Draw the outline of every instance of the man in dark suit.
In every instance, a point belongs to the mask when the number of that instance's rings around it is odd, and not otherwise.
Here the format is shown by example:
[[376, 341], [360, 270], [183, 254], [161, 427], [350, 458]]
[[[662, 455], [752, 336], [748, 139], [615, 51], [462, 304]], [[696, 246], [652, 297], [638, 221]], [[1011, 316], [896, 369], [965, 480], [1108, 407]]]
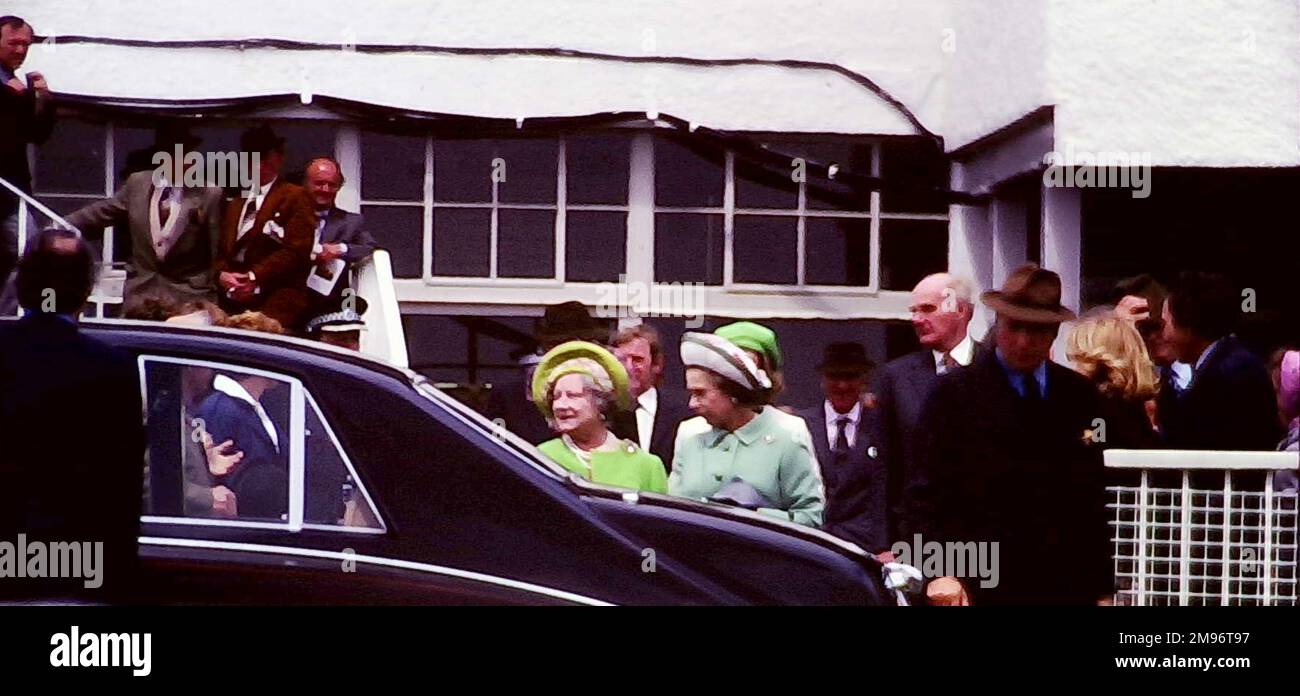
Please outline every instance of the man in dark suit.
[[966, 365], [982, 356], [986, 349], [969, 335], [968, 327], [973, 315], [973, 285], [968, 279], [944, 273], [927, 276], [912, 290], [911, 321], [922, 348], [889, 362], [881, 369], [873, 389], [880, 432], [878, 447], [887, 472], [886, 495], [887, 533], [890, 540], [908, 539], [912, 533], [907, 491], [918, 485], [916, 461], [923, 408], [940, 375]]
[[363, 227], [362, 215], [342, 210], [336, 206], [337, 195], [345, 181], [338, 162], [328, 157], [319, 157], [309, 162], [305, 170], [305, 186], [314, 206], [316, 216], [315, 239], [311, 256], [313, 264], [310, 273], [322, 280], [338, 277], [331, 290], [325, 295], [313, 288], [314, 314], [339, 311], [342, 306], [344, 291], [352, 287], [357, 265], [368, 259], [377, 246], [377, 242]]
[[1088, 434], [1098, 413], [1098, 394], [1085, 377], [1048, 359], [1061, 322], [1074, 319], [1074, 313], [1060, 305], [1061, 287], [1058, 275], [1030, 264], [1013, 272], [1002, 291], [985, 292], [981, 300], [998, 314], [993, 333], [996, 351], [940, 378], [922, 416], [923, 448], [920, 459], [925, 485], [918, 498], [926, 510], [918, 531], [924, 542], [998, 544], [994, 578], [955, 577], [961, 570], [947, 567], [927, 586], [927, 595], [935, 604], [1091, 604], [1107, 601], [1113, 590], [1111, 551], [1101, 450]]
[[220, 455], [227, 457], [212, 474], [214, 483], [233, 491], [239, 517], [279, 520], [288, 511], [288, 435], [285, 430], [282, 409], [263, 406], [267, 392], [280, 384], [275, 380], [257, 375], [237, 374], [219, 374], [213, 379], [212, 390], [195, 412], [206, 448], [217, 447]]
[[693, 416], [681, 392], [661, 388], [665, 357], [658, 332], [648, 325], [642, 324], [619, 331], [613, 342], [614, 352], [628, 372], [630, 389], [635, 400], [634, 421], [635, 435], [631, 438], [644, 449], [660, 457], [667, 471], [671, 473], [677, 427], [682, 421]]
[[284, 141], [265, 125], [245, 132], [241, 137], [241, 150], [245, 153], [257, 153], [260, 160], [259, 185], [228, 203], [225, 211], [216, 269], [222, 309], [232, 314], [247, 311], [258, 311], [280, 322], [287, 332], [296, 333], [301, 330], [312, 304], [310, 291], [304, 285], [314, 237], [315, 218], [310, 199], [301, 187], [282, 181], [280, 173], [284, 160]]
[[[124, 301], [151, 296], [163, 298], [177, 304], [200, 301], [215, 302], [216, 294], [212, 273], [220, 236], [223, 203], [221, 189], [215, 186], [185, 186], [182, 181], [172, 182], [183, 169], [180, 162], [173, 166], [133, 173], [110, 198], [90, 204], [67, 216], [67, 221], [88, 235], [99, 233], [107, 226], [117, 226], [118, 231], [129, 233], [131, 253], [124, 291]], [[153, 150], [174, 160], [176, 152], [192, 152], [201, 141], [182, 127], [160, 128]]]
[[[46, 80], [39, 72], [28, 72], [25, 81], [16, 75], [25, 60], [34, 35], [33, 28], [22, 19], [14, 16], [0, 17], [0, 133], [0, 177], [24, 192], [31, 193], [31, 177], [27, 152], [29, 144], [42, 144], [50, 137], [55, 123], [55, 110]], [[17, 301], [9, 280], [17, 258], [18, 198], [8, 190], [0, 187], [0, 291], [0, 314], [11, 315], [17, 310]], [[34, 235], [33, 218], [29, 217], [28, 236]]]
[[1182, 274], [1179, 284], [1163, 308], [1164, 336], [1177, 354], [1177, 358], [1193, 367], [1190, 384], [1180, 393], [1169, 390], [1160, 395], [1158, 416], [1163, 438], [1169, 448], [1205, 450], [1274, 450], [1282, 434], [1276, 414], [1276, 398], [1267, 366], [1232, 334], [1239, 316], [1241, 298], [1222, 276], [1191, 272]]
[[19, 265], [17, 280], [18, 297], [27, 314], [16, 322], [0, 322], [0, 470], [0, 540], [13, 544], [21, 533], [30, 541], [103, 542], [102, 587], [86, 589], [81, 577], [67, 584], [45, 579], [0, 579], [0, 594], [39, 595], [73, 593], [110, 600], [131, 586], [135, 564], [144, 471], [145, 436], [139, 374], [131, 357], [79, 332], [77, 319], [95, 283], [94, 252], [72, 231], [51, 229], [37, 234]]
[[874, 553], [884, 552], [889, 546], [886, 524], [885, 493], [887, 475], [874, 440], [877, 436], [876, 412], [862, 404], [873, 364], [861, 343], [843, 342], [827, 345], [822, 363], [818, 365], [825, 402], [797, 413], [807, 424], [821, 469], [826, 497], [823, 530], [853, 542]]

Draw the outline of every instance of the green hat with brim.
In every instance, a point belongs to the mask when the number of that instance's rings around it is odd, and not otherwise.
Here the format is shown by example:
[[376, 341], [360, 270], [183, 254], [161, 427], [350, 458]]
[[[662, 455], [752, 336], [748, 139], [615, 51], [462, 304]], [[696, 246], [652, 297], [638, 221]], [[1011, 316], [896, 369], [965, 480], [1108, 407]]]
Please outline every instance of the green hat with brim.
[[724, 325], [713, 332], [742, 348], [757, 351], [765, 356], [770, 371], [780, 370], [783, 363], [782, 355], [777, 341], [777, 336], [771, 329], [756, 323], [744, 321]]
[[585, 341], [570, 341], [559, 345], [543, 355], [534, 372], [531, 386], [534, 403], [545, 418], [552, 419], [552, 413], [549, 396], [551, 388], [558, 379], [568, 374], [584, 374], [590, 376], [601, 387], [609, 390], [617, 407], [622, 410], [631, 410], [632, 403], [628, 376], [624, 367], [614, 354], [597, 344]]

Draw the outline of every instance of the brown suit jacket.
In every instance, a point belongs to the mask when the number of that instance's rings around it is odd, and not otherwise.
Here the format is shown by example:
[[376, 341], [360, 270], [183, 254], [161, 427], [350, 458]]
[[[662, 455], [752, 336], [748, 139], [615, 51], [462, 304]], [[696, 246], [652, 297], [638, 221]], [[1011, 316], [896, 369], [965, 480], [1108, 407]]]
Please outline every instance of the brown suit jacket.
[[[311, 301], [308, 290], [301, 283], [309, 267], [316, 220], [310, 198], [302, 187], [278, 179], [267, 194], [256, 216], [253, 228], [241, 238], [237, 238], [240, 219], [246, 198], [236, 197], [227, 203], [222, 225], [220, 249], [216, 264], [216, 272], [252, 272], [261, 291], [251, 302], [243, 305], [233, 302], [221, 288], [223, 305], [230, 311], [259, 310], [278, 320], [291, 332], [300, 328]], [[282, 231], [282, 235], [274, 230], [278, 226]]]

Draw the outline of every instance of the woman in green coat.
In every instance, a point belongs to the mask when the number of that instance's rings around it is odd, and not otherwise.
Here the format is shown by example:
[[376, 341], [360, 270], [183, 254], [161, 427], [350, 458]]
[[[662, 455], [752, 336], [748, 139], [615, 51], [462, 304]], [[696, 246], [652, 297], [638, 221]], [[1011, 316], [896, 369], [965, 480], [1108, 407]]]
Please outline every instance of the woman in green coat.
[[681, 355], [686, 368], [686, 383], [692, 409], [706, 421], [709, 428], [691, 432], [679, 431], [668, 491], [675, 495], [733, 503], [792, 522], [814, 527], [821, 526], [825, 498], [821, 478], [809, 443], [774, 415], [775, 409], [763, 408], [772, 385], [768, 377], [740, 347], [716, 334], [688, 333], [683, 336]]
[[615, 437], [607, 425], [607, 418], [614, 408], [629, 408], [631, 401], [626, 371], [614, 355], [598, 345], [582, 341], [571, 341], [556, 347], [543, 356], [534, 374], [532, 385], [534, 402], [558, 437], [540, 444], [538, 449], [549, 458], [573, 473], [596, 483], [658, 493], [667, 493], [666, 470], [660, 458], [640, 449], [635, 443]]

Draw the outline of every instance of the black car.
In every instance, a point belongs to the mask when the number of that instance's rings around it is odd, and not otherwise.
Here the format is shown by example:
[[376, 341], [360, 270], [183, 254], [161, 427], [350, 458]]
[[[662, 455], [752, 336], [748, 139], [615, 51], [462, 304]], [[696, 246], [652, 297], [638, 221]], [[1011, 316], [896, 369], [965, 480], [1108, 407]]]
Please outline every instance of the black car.
[[[881, 583], [881, 566], [869, 553], [826, 534], [740, 509], [592, 484], [569, 474], [527, 444], [432, 386], [424, 377], [356, 353], [296, 339], [237, 331], [121, 321], [84, 322], [86, 333], [133, 354], [139, 367], [149, 433], [141, 543], [146, 601], [162, 603], [373, 604], [894, 604]], [[237, 450], [243, 457], [234, 467], [208, 466], [208, 454], [232, 456]]]

